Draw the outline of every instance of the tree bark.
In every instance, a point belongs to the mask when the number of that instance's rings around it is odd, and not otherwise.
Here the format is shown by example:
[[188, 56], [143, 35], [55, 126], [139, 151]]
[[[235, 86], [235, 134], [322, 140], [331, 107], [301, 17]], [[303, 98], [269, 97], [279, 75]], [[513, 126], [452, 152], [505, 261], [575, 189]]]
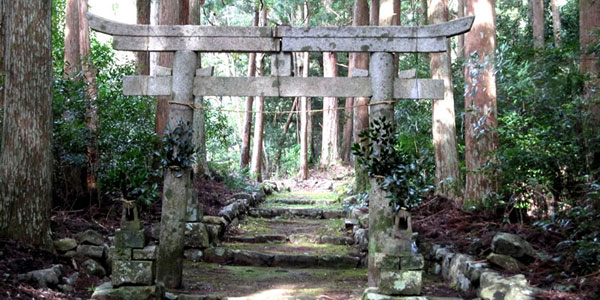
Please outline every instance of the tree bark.
[[[192, 122], [193, 134], [193, 143], [197, 150], [195, 154], [196, 160], [193, 165], [192, 169], [194, 176], [205, 175], [208, 171], [208, 167], [206, 145], [205, 118], [204, 101], [203, 97], [197, 95], [194, 99], [194, 104], [198, 109], [194, 109]], [[204, 1], [202, 0], [189, 0], [189, 9], [188, 24], [193, 25], [200, 25], [201, 20], [200, 7]], [[196, 69], [202, 68], [202, 56], [201, 52], [196, 52]]]
[[[466, 205], [481, 206], [485, 198], [497, 189], [494, 177], [483, 173], [482, 168], [489, 162], [494, 160], [493, 153], [498, 147], [498, 138], [496, 133], [497, 123], [496, 84], [494, 68], [492, 62], [496, 46], [495, 27], [495, 0], [484, 0], [480, 1], [467, 1], [466, 15], [477, 15], [471, 30], [465, 36], [465, 53], [477, 53], [479, 58], [477, 62], [467, 64], [465, 72], [465, 128], [465, 141], [466, 181], [464, 201]], [[475, 78], [470, 75], [480, 73]]]
[[380, 1], [378, 0], [371, 0], [370, 12], [369, 23], [372, 26], [377, 26], [379, 25], [380, 15], [379, 17], [380, 11]]
[[[337, 164], [337, 160], [339, 159], [338, 144], [338, 123], [337, 98], [333, 97], [323, 97], [323, 118], [322, 141], [321, 159], [320, 163], [322, 167], [326, 167], [332, 164]], [[337, 53], [333, 52], [323, 52], [323, 63], [324, 77], [337, 77], [338, 68], [337, 65]]]
[[544, 0], [532, 0], [533, 33], [534, 43], [534, 47], [542, 49], [544, 46]]
[[[137, 16], [137, 24], [150, 24], [151, 10], [151, 0], [136, 0]], [[150, 75], [150, 52], [136, 52], [137, 68], [137, 74], [142, 75]]]
[[86, 125], [89, 131], [90, 139], [87, 149], [87, 155], [88, 165], [86, 177], [86, 187], [91, 200], [98, 198], [98, 194], [96, 180], [96, 172], [99, 167], [99, 163], [98, 128], [98, 115], [96, 103], [97, 96], [96, 77], [96, 71], [90, 58], [91, 48], [89, 32], [90, 32], [87, 14], [88, 10], [88, 0], [79, 0], [79, 48], [82, 65], [81, 67], [83, 72], [86, 85]]
[[[435, 171], [436, 179], [436, 189], [437, 193], [444, 195], [455, 200], [458, 204], [462, 204], [462, 200], [458, 197], [459, 193], [456, 193], [456, 188], [459, 181], [459, 175], [458, 156], [456, 142], [456, 132], [453, 91], [452, 76], [450, 53], [450, 44], [448, 40], [448, 50], [444, 53], [430, 53], [430, 67], [432, 78], [444, 80], [444, 100], [437, 100], [432, 102], [432, 128], [436, 167]], [[428, 16], [432, 24], [448, 22], [448, 0], [430, 0]]]
[[4, 112], [0, 158], [0, 236], [49, 249], [53, 248], [50, 232], [50, 219], [52, 199], [52, 62], [51, 13], [52, 9], [50, 0], [22, 0], [13, 2], [5, 7], [5, 22], [2, 28], [5, 38], [5, 59]]
[[[464, 46], [464, 34], [461, 34], [457, 36], [457, 38], [456, 55], [457, 59], [463, 58], [465, 57]], [[465, 1], [468, 1], [466, 0], [458, 0], [457, 5], [457, 18], [463, 18], [465, 15]]]
[[558, 5], [555, 0], [551, 0], [552, 20], [553, 25], [553, 29], [554, 43], [555, 47], [560, 47], [562, 38], [561, 32], [561, 28], [560, 11]]
[[[188, 22], [189, 8], [188, 0], [161, 0], [160, 4], [159, 21], [159, 25], [184, 25]], [[155, 125], [155, 131], [159, 138], [163, 136], [167, 126], [169, 109], [169, 101], [171, 101], [171, 96], [158, 96], [157, 101]], [[174, 54], [170, 52], [161, 52], [159, 55], [159, 60], [158, 64], [163, 67], [172, 68]]]
[[[354, 99], [353, 118], [353, 143], [360, 143], [359, 134], [368, 129], [369, 123], [369, 115], [368, 108], [369, 98], [363, 97], [358, 97]], [[354, 12], [355, 17], [353, 23], [356, 26], [366, 26], [370, 24], [372, 26], [379, 26], [379, 0], [371, 1], [370, 14], [370, 18], [366, 14], [366, 10], [363, 5], [356, 5]], [[368, 175], [366, 170], [359, 165], [358, 161], [354, 161], [355, 175], [355, 188], [356, 192], [365, 192], [368, 184]], [[355, 68], [358, 69], [369, 70], [369, 53], [355, 53], [353, 56], [354, 61], [353, 63]], [[368, 18], [369, 23], [366, 22]], [[357, 8], [363, 8], [363, 10]]]
[[[263, 176], [262, 171], [263, 134], [264, 126], [264, 97], [260, 96], [255, 98], [256, 106], [256, 123], [254, 129], [253, 145], [252, 154], [251, 169], [250, 171], [252, 175], [256, 176], [257, 181], [262, 181]], [[257, 71], [257, 77], [260, 77], [264, 75], [264, 53], [260, 53], [257, 57], [256, 67]], [[267, 8], [263, 5], [260, 12], [260, 26], [267, 26]]]
[[[241, 155], [240, 166], [241, 169], [248, 167], [250, 159], [250, 145], [252, 125], [253, 113], [252, 113], [254, 97], [248, 96], [246, 99], [246, 112], [244, 116], [244, 123], [242, 139]], [[256, 53], [250, 53], [249, 56], [248, 77], [252, 77], [256, 76]], [[254, 13], [253, 26], [258, 26], [259, 18], [259, 12], [257, 8]]]
[[[310, 106], [310, 98], [306, 97], [300, 97], [300, 163], [299, 176], [302, 181], [308, 179], [309, 145], [309, 122], [310, 120], [308, 111]], [[302, 77], [308, 77], [309, 73], [310, 61], [308, 51], [300, 54], [302, 58]], [[303, 6], [303, 17], [305, 24], [309, 25], [309, 19], [308, 2], [305, 2]]]
[[[598, 76], [600, 69], [598, 52], [593, 53], [592, 48], [600, 42], [598, 32], [598, 28], [600, 28], [600, 4], [594, 0], [581, 0], [579, 9], [580, 57], [580, 68], [581, 72], [590, 76], [584, 87], [584, 96], [589, 106], [589, 112], [590, 118], [588, 126], [591, 128], [597, 128], [600, 123], [600, 77]], [[597, 167], [598, 161], [594, 161], [593, 165]], [[600, 202], [595, 206], [600, 207]], [[596, 154], [596, 160], [598, 159]]]
[[287, 118], [281, 138], [278, 143], [278, 145], [276, 155], [273, 162], [273, 167], [276, 168], [277, 173], [279, 173], [280, 165], [280, 161], [285, 142], [285, 138], [289, 130], [289, 128], [293, 119], [294, 111], [298, 110], [297, 109], [299, 97], [295, 97], [291, 107]]
[[65, 33], [64, 42], [65, 46], [64, 57], [64, 74], [65, 78], [74, 78], [81, 70], [81, 53], [79, 48], [80, 44], [79, 31], [79, 0], [66, 0], [65, 27]]
[[[4, 60], [5, 56], [4, 55], [5, 39], [4, 30], [1, 29], [5, 26], [4, 16], [5, 18], [4, 10], [4, 6], [6, 5], [4, 0], [0, 0], [0, 86], [4, 86]], [[3, 87], [0, 91], [0, 110], [4, 107], [3, 103], [4, 99], [3, 92]], [[2, 137], [0, 130], [0, 141]], [[0, 148], [1, 150], [1, 143]]]

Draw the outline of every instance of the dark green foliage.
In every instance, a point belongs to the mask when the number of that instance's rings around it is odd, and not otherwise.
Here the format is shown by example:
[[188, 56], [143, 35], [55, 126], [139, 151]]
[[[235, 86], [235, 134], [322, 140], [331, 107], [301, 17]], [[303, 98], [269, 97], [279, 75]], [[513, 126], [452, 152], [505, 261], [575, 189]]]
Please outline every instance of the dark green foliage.
[[422, 162], [412, 155], [402, 150], [398, 144], [398, 136], [395, 132], [392, 122], [383, 118], [371, 121], [369, 130], [363, 132], [359, 135], [361, 142], [368, 146], [364, 147], [359, 144], [354, 144], [352, 150], [359, 163], [368, 170], [369, 176], [373, 178], [381, 185], [382, 189], [391, 193], [390, 204], [397, 211], [403, 208], [408, 208], [417, 206], [421, 203], [426, 193], [432, 188], [427, 183], [428, 181], [422, 169]]
[[597, 209], [600, 198], [600, 185], [596, 182], [592, 182], [583, 186], [583, 189], [587, 191], [585, 200], [580, 202], [570, 203], [572, 206], [555, 214], [549, 219], [536, 222], [536, 225], [546, 230], [559, 232], [567, 238], [556, 246], [560, 249], [564, 249], [568, 255], [564, 258], [570, 261], [575, 270], [581, 275], [597, 271], [600, 266], [600, 213]]
[[187, 168], [192, 166], [193, 162], [194, 147], [192, 141], [193, 131], [191, 127], [191, 123], [184, 124], [181, 120], [176, 127], [172, 128], [168, 125], [162, 140], [161, 165], [168, 168], [177, 169], [177, 170]]

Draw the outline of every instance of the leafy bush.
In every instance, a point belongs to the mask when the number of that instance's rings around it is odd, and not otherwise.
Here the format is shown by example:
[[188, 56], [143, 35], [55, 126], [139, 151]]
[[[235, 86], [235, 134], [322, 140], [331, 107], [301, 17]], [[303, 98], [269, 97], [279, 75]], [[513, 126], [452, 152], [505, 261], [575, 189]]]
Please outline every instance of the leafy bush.
[[[397, 211], [403, 208], [408, 208], [418, 206], [422, 201], [425, 194], [432, 188], [428, 183], [427, 178], [422, 171], [422, 161], [406, 152], [400, 150], [397, 144], [398, 136], [395, 132], [392, 122], [382, 117], [371, 122], [369, 129], [363, 132], [359, 135], [361, 144], [354, 144], [352, 148], [353, 153], [356, 157], [359, 164], [367, 169], [370, 177], [374, 178], [380, 184], [382, 189], [390, 193], [390, 204]], [[360, 145], [365, 144], [366, 147]]]

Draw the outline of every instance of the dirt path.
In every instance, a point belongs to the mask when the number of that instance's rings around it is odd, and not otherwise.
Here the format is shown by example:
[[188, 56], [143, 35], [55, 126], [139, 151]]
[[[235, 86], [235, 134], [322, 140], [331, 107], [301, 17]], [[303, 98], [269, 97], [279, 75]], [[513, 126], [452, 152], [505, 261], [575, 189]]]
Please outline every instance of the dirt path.
[[[289, 193], [277, 193], [268, 197], [266, 202], [251, 211], [249, 215], [236, 226], [226, 233], [225, 241], [219, 247], [208, 249], [203, 254], [203, 262], [186, 261], [184, 271], [184, 288], [180, 291], [171, 291], [195, 295], [192, 299], [278, 299], [359, 299], [367, 285], [367, 274], [362, 254], [352, 245], [351, 231], [344, 228], [344, 216], [341, 203], [333, 192], [317, 192], [300, 191]], [[199, 295], [212, 296], [215, 298], [204, 298]]]

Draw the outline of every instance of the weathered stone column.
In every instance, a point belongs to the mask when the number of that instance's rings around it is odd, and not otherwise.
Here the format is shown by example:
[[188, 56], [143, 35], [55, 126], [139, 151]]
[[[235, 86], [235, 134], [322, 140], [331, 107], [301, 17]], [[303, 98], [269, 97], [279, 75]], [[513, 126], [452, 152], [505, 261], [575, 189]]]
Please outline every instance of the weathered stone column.
[[[368, 280], [369, 286], [373, 287], [377, 286], [379, 275], [379, 271], [376, 265], [376, 257], [383, 252], [393, 238], [394, 228], [394, 216], [393, 209], [389, 204], [389, 199], [386, 198], [387, 193], [380, 188], [378, 183], [371, 177], [370, 182], [371, 188], [369, 194], [369, 236], [368, 259]], [[370, 69], [369, 73], [373, 92], [369, 114], [369, 122], [384, 117], [388, 120], [393, 120], [394, 110], [394, 105], [386, 101], [391, 101], [393, 97], [393, 86], [394, 74], [393, 55], [390, 53], [376, 52], [371, 55]], [[373, 156], [379, 155], [379, 149], [373, 149]]]
[[[188, 191], [191, 186], [191, 169], [187, 167], [180, 169], [173, 169], [169, 168], [165, 170], [164, 186], [162, 204], [160, 241], [157, 264], [157, 282], [168, 288], [176, 288], [181, 285], [183, 262], [184, 239], [187, 203], [192, 194]], [[172, 87], [172, 97], [174, 102], [193, 104], [193, 85], [196, 63], [196, 54], [192, 51], [177, 51], [174, 57]], [[193, 111], [189, 106], [178, 104], [171, 104], [169, 111], [169, 125], [172, 130], [182, 122], [186, 125], [192, 121]]]

